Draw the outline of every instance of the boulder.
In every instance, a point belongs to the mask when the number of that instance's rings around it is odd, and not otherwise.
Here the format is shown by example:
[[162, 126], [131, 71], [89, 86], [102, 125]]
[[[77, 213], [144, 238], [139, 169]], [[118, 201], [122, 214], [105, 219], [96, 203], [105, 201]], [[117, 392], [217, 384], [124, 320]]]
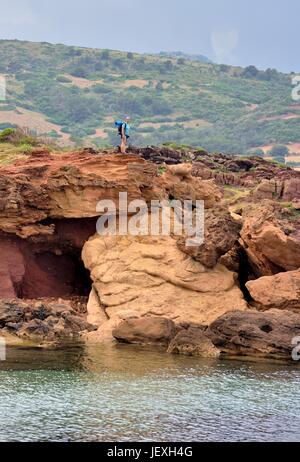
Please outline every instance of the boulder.
[[224, 356], [246, 356], [258, 358], [262, 357], [268, 359], [291, 359], [292, 349], [294, 348], [292, 344], [294, 338], [300, 335], [300, 315], [286, 311], [276, 310], [270, 310], [265, 312], [250, 311], [244, 312], [239, 311], [226, 313], [211, 324], [206, 333], [213, 343], [221, 352]]
[[192, 179], [192, 164], [189, 164], [185, 163], [187, 164], [182, 164], [170, 166], [168, 167], [168, 171], [171, 172], [172, 175], [178, 176], [181, 180], [188, 179]]
[[273, 199], [280, 199], [282, 196], [284, 185], [282, 181], [279, 181], [275, 179], [267, 180], [269, 179], [263, 179], [257, 186], [252, 193], [255, 200], [268, 199], [272, 200]]
[[219, 263], [223, 265], [228, 269], [231, 271], [238, 273], [240, 270], [240, 266], [242, 265], [246, 266], [246, 262], [244, 261], [244, 257], [243, 252], [240, 247], [239, 243], [237, 242], [232, 248], [219, 258]]
[[153, 344], [158, 346], [163, 345], [167, 346], [176, 333], [175, 324], [169, 319], [157, 317], [145, 317], [147, 318], [129, 319], [122, 322], [117, 327], [113, 329], [112, 334], [118, 341], [143, 345]]
[[83, 316], [78, 315], [75, 311], [71, 309], [69, 304], [57, 304], [56, 302], [24, 301], [16, 299], [6, 300], [0, 299], [0, 335], [7, 336], [15, 336], [19, 338], [39, 343], [60, 343], [67, 339], [70, 340], [78, 337], [82, 332], [95, 330], [96, 327], [86, 322]]
[[[170, 319], [177, 324], [184, 323], [207, 326], [223, 313], [233, 310], [247, 310], [247, 304], [239, 287], [236, 280], [236, 274], [219, 264], [210, 269], [195, 260], [178, 249], [176, 238], [171, 236], [104, 236], [96, 235], [87, 241], [83, 248], [82, 258], [86, 267], [90, 271], [93, 287], [97, 294], [93, 299], [98, 305], [98, 314], [104, 311], [108, 320], [104, 322], [100, 317], [99, 332], [104, 332], [107, 338], [106, 325], [113, 326], [112, 320], [117, 323], [123, 318], [124, 312], [133, 312], [137, 316], [144, 318], [154, 316]], [[93, 305], [92, 311], [88, 314], [93, 316], [97, 315], [97, 306]], [[100, 335], [97, 340], [102, 340]]]
[[178, 248], [189, 255], [195, 260], [206, 266], [208, 268], [213, 268], [217, 263], [220, 257], [224, 255], [232, 249], [239, 239], [239, 233], [241, 228], [241, 224], [234, 220], [228, 210], [222, 206], [216, 206], [213, 208], [205, 211], [204, 243], [199, 246], [194, 246], [190, 247], [186, 245], [186, 240], [184, 237], [180, 237], [177, 242]]
[[182, 329], [171, 341], [168, 348], [168, 352], [174, 354], [179, 354], [191, 356], [199, 356], [209, 358], [219, 358], [220, 352], [214, 345], [210, 339], [204, 333], [203, 329], [196, 327], [189, 327], [186, 329]]
[[253, 272], [256, 277], [271, 275], [285, 271], [292, 271], [300, 268], [300, 221], [297, 216], [290, 215], [290, 211], [273, 202], [265, 200], [258, 204], [252, 204], [243, 209], [243, 215], [244, 223], [241, 232], [241, 237], [240, 242], [246, 253]]
[[290, 310], [300, 310], [300, 269], [293, 271], [281, 273], [272, 276], [266, 276], [253, 281], [249, 281], [246, 286], [250, 293], [250, 294], [257, 304], [258, 308], [265, 309], [276, 308]]
[[19, 323], [24, 322], [27, 305], [21, 301], [18, 303], [12, 300], [2, 301], [1, 299], [0, 306], [0, 326], [1, 328], [5, 327], [8, 323], [14, 323], [18, 324]]
[[300, 176], [285, 181], [284, 186], [283, 195], [282, 199], [285, 201], [292, 201], [290, 202], [296, 201], [294, 202], [300, 201]]

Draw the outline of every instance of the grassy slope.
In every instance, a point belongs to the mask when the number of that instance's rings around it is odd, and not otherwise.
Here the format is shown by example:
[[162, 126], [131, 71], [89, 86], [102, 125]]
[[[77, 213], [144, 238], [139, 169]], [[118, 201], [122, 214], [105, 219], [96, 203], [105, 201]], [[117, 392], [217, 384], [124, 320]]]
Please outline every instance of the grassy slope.
[[[291, 99], [291, 76], [273, 72], [270, 80], [260, 80], [268, 77], [261, 72], [260, 78], [245, 78], [243, 69], [191, 61], [179, 65], [176, 58], [172, 59], [156, 56], [145, 56], [114, 51], [104, 52], [100, 50], [16, 41], [0, 41], [0, 73], [8, 75], [7, 79], [8, 97], [7, 104], [0, 104], [0, 123], [13, 122], [11, 114], [24, 111], [33, 111], [32, 120], [39, 120], [38, 131], [48, 128], [36, 113], [42, 113], [54, 136], [64, 136], [65, 142], [69, 134], [74, 141], [90, 137], [91, 141], [102, 145], [116, 141], [112, 120], [126, 114], [133, 115], [134, 144], [159, 144], [170, 140], [191, 145], [202, 145], [209, 150], [244, 153], [252, 147], [300, 142], [299, 126], [300, 108]], [[283, 119], [282, 115], [291, 113], [299, 117]], [[280, 116], [271, 120], [264, 120], [273, 116]]]
[[26, 157], [21, 151], [20, 149], [16, 148], [17, 147], [12, 144], [8, 143], [0, 143], [0, 166], [3, 166], [11, 164], [18, 160], [19, 160]]

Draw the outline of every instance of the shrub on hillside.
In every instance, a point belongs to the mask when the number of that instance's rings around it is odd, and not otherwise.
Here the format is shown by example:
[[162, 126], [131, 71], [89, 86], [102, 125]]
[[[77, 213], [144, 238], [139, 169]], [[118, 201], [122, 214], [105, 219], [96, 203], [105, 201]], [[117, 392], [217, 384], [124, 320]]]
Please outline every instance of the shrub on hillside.
[[5, 128], [0, 134], [0, 142], [9, 142], [11, 138], [15, 131], [15, 129], [13, 128]]
[[19, 146], [18, 150], [23, 154], [30, 154], [32, 152], [33, 146], [27, 143], [23, 143]]
[[0, 134], [0, 142], [8, 142], [13, 144], [17, 146], [26, 145], [26, 146], [30, 145], [32, 148], [32, 146], [36, 146], [40, 143], [39, 142], [38, 138], [29, 130], [24, 128], [8, 128], [3, 130]]
[[57, 76], [56, 80], [61, 83], [70, 83], [72, 82], [71, 79], [70, 79], [65, 76], [61, 75], [62, 76]]
[[110, 54], [108, 50], [104, 50], [101, 54], [101, 59], [104, 60], [108, 60], [110, 58]]
[[259, 71], [258, 70], [255, 66], [251, 65], [247, 67], [246, 67], [243, 72], [243, 77], [248, 78], [254, 78], [258, 75]]
[[277, 160], [278, 158], [283, 159], [285, 159], [285, 157], [289, 152], [288, 148], [286, 146], [282, 145], [276, 145], [271, 149], [270, 154], [271, 156]]
[[83, 67], [76, 67], [76, 68], [70, 71], [70, 74], [75, 77], [82, 78], [86, 78], [88, 75], [88, 71]]
[[252, 149], [247, 152], [250, 156], [264, 157], [264, 151], [262, 149], [258, 148], [256, 149]]

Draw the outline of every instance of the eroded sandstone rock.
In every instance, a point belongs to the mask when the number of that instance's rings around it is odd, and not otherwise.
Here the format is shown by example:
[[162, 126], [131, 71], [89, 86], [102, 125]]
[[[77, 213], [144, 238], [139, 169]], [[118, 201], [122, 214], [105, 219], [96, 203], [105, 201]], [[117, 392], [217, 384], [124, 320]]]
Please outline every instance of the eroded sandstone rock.
[[207, 337], [202, 329], [198, 327], [189, 327], [189, 328], [180, 330], [179, 332], [171, 341], [168, 348], [168, 352], [174, 354], [181, 354], [191, 356], [199, 356], [209, 358], [217, 358], [220, 356], [220, 352], [214, 345], [211, 340]]
[[266, 276], [253, 281], [249, 281], [246, 286], [255, 302], [257, 302], [257, 306], [263, 309], [267, 309], [274, 308], [290, 310], [300, 310], [300, 268], [299, 270], [280, 273], [273, 276]]
[[191, 170], [191, 166], [187, 165], [176, 165], [172, 169], [168, 168], [164, 174], [159, 177], [156, 183], [160, 188], [163, 193], [162, 198], [171, 199], [178, 199], [182, 201], [187, 200], [191, 200], [195, 203], [196, 200], [200, 200], [204, 201], [204, 206], [206, 209], [216, 206], [221, 200], [223, 195], [220, 189], [218, 188], [213, 180], [204, 180], [188, 175]]
[[186, 245], [186, 241], [184, 237], [178, 238], [178, 248], [192, 257], [197, 261], [209, 268], [213, 268], [217, 263], [220, 257], [231, 250], [239, 239], [239, 233], [241, 229], [241, 224], [234, 220], [228, 210], [222, 206], [216, 206], [206, 211], [205, 212], [204, 242], [199, 246], [194, 246], [190, 247]]
[[253, 271], [257, 277], [279, 273], [277, 272], [296, 270], [300, 267], [300, 221], [298, 215], [292, 215], [292, 211], [286, 210], [287, 215], [285, 216], [281, 207], [270, 201], [264, 201], [260, 204], [252, 204], [245, 208], [243, 214], [244, 223], [241, 232], [241, 238], [240, 242], [246, 252]]
[[104, 310], [110, 321], [99, 326], [99, 330], [103, 331], [107, 323], [113, 320], [117, 323], [122, 319], [123, 313], [134, 312], [138, 317], [153, 316], [163, 317], [173, 320], [176, 324], [185, 323], [194, 323], [206, 326], [226, 311], [247, 309], [247, 305], [239, 288], [236, 281], [236, 275], [220, 264], [211, 269], [206, 268], [191, 257], [183, 253], [178, 249], [176, 239], [169, 236], [125, 236], [107, 237], [95, 235], [84, 245], [82, 256], [85, 265], [90, 271], [94, 289], [97, 293], [99, 301], [99, 311]]
[[[8, 334], [20, 338], [54, 342], [83, 332], [90, 341], [112, 340], [112, 333], [127, 328], [127, 337], [139, 342], [170, 343], [169, 350], [178, 353], [217, 356], [219, 349], [228, 354], [287, 357], [289, 335], [297, 330], [298, 318], [279, 317], [277, 312], [258, 313], [249, 309], [237, 281], [237, 270], [241, 284], [251, 276], [278, 275], [271, 280], [255, 280], [246, 285], [261, 309], [279, 307], [284, 317], [286, 308], [298, 309], [298, 269], [300, 265], [300, 225], [296, 207], [299, 200], [299, 173], [257, 158], [244, 159], [192, 150], [183, 153], [172, 149], [150, 147], [125, 155], [84, 150], [79, 152], [56, 154], [41, 149], [14, 165], [0, 169], [0, 254], [0, 296], [9, 298], [62, 297], [76, 294], [82, 280], [89, 291], [91, 284], [82, 267], [78, 273], [81, 247], [85, 265], [90, 272], [93, 284], [88, 303], [88, 322], [97, 325], [97, 331], [68, 306], [55, 307], [46, 302], [0, 302], [0, 329]], [[204, 245], [194, 248], [185, 249], [185, 240], [170, 236], [160, 237], [106, 237], [94, 236], [97, 216], [96, 205], [102, 199], [112, 199], [117, 205], [120, 192], [127, 192], [128, 200], [143, 199], [149, 204], [151, 200], [205, 200], [206, 230]], [[244, 201], [237, 214], [221, 204], [223, 196], [218, 184], [238, 186], [242, 190], [231, 200]], [[271, 201], [261, 202], [264, 197], [282, 202], [282, 208]], [[144, 157], [158, 164], [176, 165], [160, 169]], [[183, 157], [190, 163], [180, 165]], [[271, 292], [274, 284], [278, 290]]]
[[267, 199], [273, 200], [277, 199], [281, 199], [282, 197], [284, 187], [284, 183], [275, 179], [267, 180], [269, 179], [263, 179], [254, 190], [253, 192], [253, 196], [256, 200]]
[[270, 310], [265, 312], [249, 311], [239, 311], [226, 313], [212, 323], [206, 333], [216, 347], [225, 355], [238, 356], [250, 356], [258, 358], [261, 357], [268, 359], [292, 359], [291, 355], [293, 347], [292, 340], [296, 337], [300, 335], [300, 315], [286, 311], [276, 310]]
[[127, 192], [129, 201], [142, 198], [148, 201], [158, 199], [169, 199], [171, 194], [174, 198], [197, 200], [205, 200], [207, 208], [221, 199], [221, 192], [212, 181], [206, 181], [188, 176], [183, 180], [170, 171], [159, 177], [156, 165], [148, 162], [138, 155], [99, 154], [95, 155], [85, 151], [55, 154], [46, 152], [31, 156], [25, 161], [17, 162], [12, 166], [0, 168], [0, 231], [17, 235], [24, 238], [34, 235], [52, 234], [55, 230], [41, 222], [50, 218], [90, 218], [100, 215], [96, 210], [97, 203], [102, 199], [113, 200], [117, 205], [119, 198], [119, 192]]
[[147, 317], [143, 318], [123, 320], [112, 332], [113, 336], [119, 341], [127, 343], [133, 343], [143, 345], [153, 344], [157, 346], [162, 345], [167, 346], [176, 333], [176, 328], [174, 323], [169, 319], [158, 317]]

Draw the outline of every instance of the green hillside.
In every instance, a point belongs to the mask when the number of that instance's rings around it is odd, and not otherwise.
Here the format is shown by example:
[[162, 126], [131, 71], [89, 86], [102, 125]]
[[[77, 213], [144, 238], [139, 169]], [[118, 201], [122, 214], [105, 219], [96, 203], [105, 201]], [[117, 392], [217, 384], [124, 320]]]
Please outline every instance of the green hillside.
[[133, 141], [135, 145], [159, 144], [169, 141], [197, 146], [201, 145], [211, 151], [218, 150], [235, 153], [245, 153], [255, 147], [278, 144], [300, 144], [300, 132], [299, 128], [300, 108], [291, 98], [291, 76], [279, 73], [275, 70], [259, 71], [252, 66], [246, 69], [189, 60], [182, 57], [173, 57], [142, 55], [113, 51], [37, 43], [1, 40], [0, 45], [0, 75], [7, 75], [7, 100], [0, 103], [0, 128], [13, 125], [25, 125], [65, 142], [86, 140], [101, 145], [115, 143], [116, 139], [113, 120], [128, 114], [133, 118]]

